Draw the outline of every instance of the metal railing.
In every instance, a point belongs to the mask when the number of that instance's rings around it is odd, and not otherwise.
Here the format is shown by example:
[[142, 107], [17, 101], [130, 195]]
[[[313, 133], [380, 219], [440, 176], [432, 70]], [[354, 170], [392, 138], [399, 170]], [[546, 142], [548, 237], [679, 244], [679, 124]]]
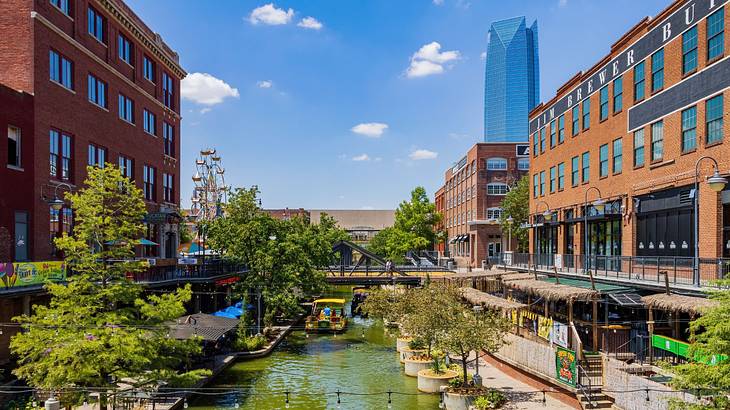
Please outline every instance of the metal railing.
[[[594, 394], [592, 381], [590, 377], [585, 369], [581, 364], [576, 364], [577, 374], [577, 381], [576, 385], [578, 389], [581, 393], [586, 399], [590, 407], [595, 409], [596, 405], [593, 394]], [[583, 382], [587, 379], [587, 385]]]
[[194, 265], [181, 265], [177, 264], [166, 266], [151, 266], [145, 271], [132, 274], [129, 277], [136, 282], [141, 283], [150, 283], [181, 280], [194, 280], [209, 279], [242, 272], [246, 271], [245, 266], [233, 263], [224, 259], [218, 258], [207, 258], [204, 262], [200, 261]]

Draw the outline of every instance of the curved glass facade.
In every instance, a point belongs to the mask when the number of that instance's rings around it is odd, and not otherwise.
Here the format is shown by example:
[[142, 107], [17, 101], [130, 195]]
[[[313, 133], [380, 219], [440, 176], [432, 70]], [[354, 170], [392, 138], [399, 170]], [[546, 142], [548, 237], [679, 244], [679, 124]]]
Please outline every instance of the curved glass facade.
[[524, 17], [517, 17], [492, 23], [488, 36], [485, 78], [484, 142], [528, 142], [528, 112], [537, 105], [539, 98], [539, 69], [537, 20], [528, 28]]

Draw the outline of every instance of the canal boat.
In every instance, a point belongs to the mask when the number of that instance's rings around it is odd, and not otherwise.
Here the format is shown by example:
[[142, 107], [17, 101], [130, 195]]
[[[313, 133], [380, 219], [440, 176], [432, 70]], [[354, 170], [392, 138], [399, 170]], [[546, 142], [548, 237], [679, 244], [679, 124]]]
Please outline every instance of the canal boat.
[[330, 332], [334, 333], [344, 331], [347, 325], [348, 319], [345, 310], [345, 299], [331, 298], [318, 299], [313, 302], [311, 314], [306, 318], [305, 325], [306, 332]]
[[366, 299], [368, 295], [369, 288], [365, 287], [353, 287], [353, 295], [351, 303], [351, 308], [352, 316], [359, 315], [364, 317], [368, 315], [362, 313], [362, 304]]

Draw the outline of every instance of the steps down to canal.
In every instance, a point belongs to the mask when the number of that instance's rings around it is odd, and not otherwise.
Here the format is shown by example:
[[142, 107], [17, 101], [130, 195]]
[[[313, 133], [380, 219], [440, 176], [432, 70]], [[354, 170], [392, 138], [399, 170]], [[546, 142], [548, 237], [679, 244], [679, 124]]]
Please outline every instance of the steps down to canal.
[[602, 392], [603, 384], [603, 361], [601, 355], [596, 355], [586, 354], [583, 360], [581, 360], [577, 368], [578, 374], [578, 387], [576, 396], [580, 404], [583, 409], [608, 409], [613, 408], [613, 400], [608, 396]]

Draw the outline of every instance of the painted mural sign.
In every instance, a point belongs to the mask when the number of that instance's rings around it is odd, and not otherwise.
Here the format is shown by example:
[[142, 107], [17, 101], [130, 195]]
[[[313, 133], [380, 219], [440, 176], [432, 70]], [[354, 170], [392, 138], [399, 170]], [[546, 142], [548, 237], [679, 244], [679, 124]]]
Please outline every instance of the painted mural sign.
[[38, 285], [42, 285], [49, 281], [57, 282], [66, 280], [66, 272], [65, 263], [61, 261], [49, 261], [45, 262], [28, 262], [6, 263], [0, 263], [0, 289], [7, 289]]
[[576, 355], [574, 351], [560, 347], [558, 347], [556, 353], [556, 379], [575, 388], [577, 379], [576, 360]]

